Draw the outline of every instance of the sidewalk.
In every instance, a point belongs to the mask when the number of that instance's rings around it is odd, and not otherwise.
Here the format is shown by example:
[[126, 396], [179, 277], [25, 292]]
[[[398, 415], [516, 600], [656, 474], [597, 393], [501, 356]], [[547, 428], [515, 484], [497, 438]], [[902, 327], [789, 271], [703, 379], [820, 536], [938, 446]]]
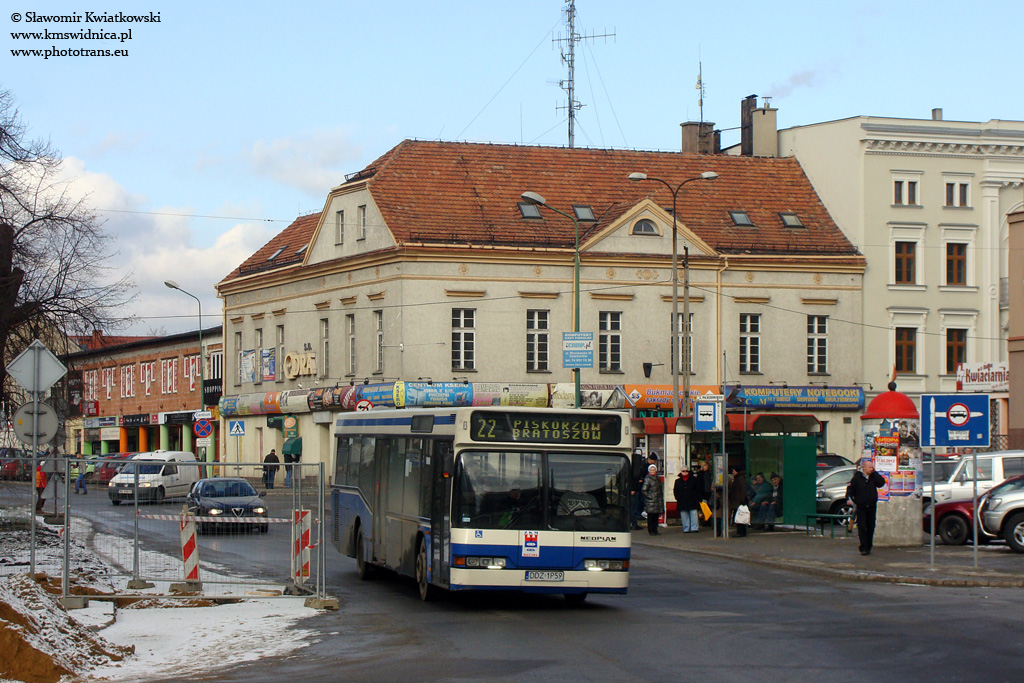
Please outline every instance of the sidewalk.
[[746, 537], [736, 538], [731, 528], [729, 538], [715, 538], [710, 527], [702, 527], [699, 533], [684, 534], [678, 525], [659, 529], [659, 536], [650, 536], [646, 529], [633, 532], [633, 544], [668, 548], [685, 552], [801, 571], [831, 578], [940, 586], [1005, 587], [1024, 587], [1024, 555], [1014, 553], [1001, 543], [978, 547], [977, 570], [974, 566], [974, 549], [972, 545], [946, 546], [936, 539], [933, 569], [929, 545], [893, 548], [875, 546], [869, 556], [860, 556], [856, 532], [846, 538], [838, 531], [835, 539], [803, 531], [786, 529], [769, 532], [749, 530]]

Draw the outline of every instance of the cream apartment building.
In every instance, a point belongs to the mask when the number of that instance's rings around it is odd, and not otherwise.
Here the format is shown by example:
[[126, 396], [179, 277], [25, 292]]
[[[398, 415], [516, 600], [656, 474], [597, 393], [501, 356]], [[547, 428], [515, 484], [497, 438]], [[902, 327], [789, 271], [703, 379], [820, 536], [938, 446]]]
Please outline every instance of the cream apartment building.
[[[920, 120], [863, 116], [778, 130], [778, 154], [797, 158], [833, 217], [866, 259], [863, 303], [864, 373], [878, 391], [895, 368], [899, 390], [911, 395], [955, 392], [957, 363], [1006, 362], [1009, 319], [1008, 276], [1008, 215], [1024, 206], [1024, 121], [945, 121], [937, 108], [930, 119]], [[1007, 394], [994, 394], [998, 422], [992, 434], [1008, 434]]]

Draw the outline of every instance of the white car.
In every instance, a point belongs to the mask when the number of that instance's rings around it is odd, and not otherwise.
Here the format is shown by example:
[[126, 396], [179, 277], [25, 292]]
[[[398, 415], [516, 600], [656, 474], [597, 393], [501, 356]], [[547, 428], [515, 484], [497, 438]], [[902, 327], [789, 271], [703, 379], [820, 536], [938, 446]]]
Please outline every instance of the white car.
[[161, 502], [167, 498], [187, 496], [193, 483], [200, 479], [200, 470], [195, 457], [190, 451], [158, 451], [139, 453], [126, 463], [117, 475], [112, 478], [108, 484], [108, 495], [113, 505], [118, 505], [123, 501], [132, 501], [136, 499], [135, 485], [137, 472], [138, 490], [137, 498], [141, 501]]

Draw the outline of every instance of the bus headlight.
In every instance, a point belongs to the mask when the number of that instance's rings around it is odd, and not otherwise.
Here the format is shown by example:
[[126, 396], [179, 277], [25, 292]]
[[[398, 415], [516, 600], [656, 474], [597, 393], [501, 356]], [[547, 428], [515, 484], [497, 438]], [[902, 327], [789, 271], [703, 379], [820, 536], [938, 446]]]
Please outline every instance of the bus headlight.
[[584, 568], [589, 571], [622, 571], [628, 569], [629, 564], [628, 560], [589, 559], [588, 559], [584, 560]]
[[479, 557], [471, 556], [461, 557], [454, 557], [453, 566], [464, 566], [468, 568], [503, 569], [506, 567], [506, 558], [500, 557]]

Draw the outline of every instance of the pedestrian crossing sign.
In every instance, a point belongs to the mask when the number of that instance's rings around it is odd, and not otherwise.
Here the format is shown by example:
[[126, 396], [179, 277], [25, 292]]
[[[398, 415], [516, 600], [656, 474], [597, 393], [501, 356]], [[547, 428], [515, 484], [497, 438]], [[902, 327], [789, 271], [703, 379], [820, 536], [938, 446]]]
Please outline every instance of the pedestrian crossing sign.
[[229, 436], [244, 436], [245, 432], [244, 421], [240, 420], [229, 420]]

